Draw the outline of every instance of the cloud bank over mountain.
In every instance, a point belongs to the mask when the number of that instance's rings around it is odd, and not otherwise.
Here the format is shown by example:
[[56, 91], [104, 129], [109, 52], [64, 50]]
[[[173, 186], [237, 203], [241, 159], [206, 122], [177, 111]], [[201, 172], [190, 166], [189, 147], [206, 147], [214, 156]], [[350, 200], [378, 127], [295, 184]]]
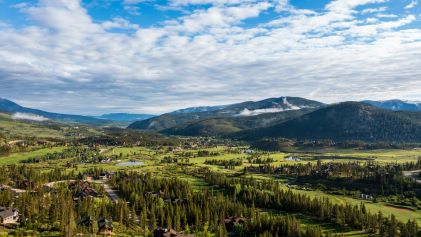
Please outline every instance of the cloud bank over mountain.
[[[0, 4], [17, 13], [15, 18], [7, 20], [0, 17], [0, 94], [24, 105], [38, 107], [59, 112], [93, 114], [111, 111], [146, 112], [156, 114], [169, 111], [180, 107], [227, 104], [248, 99], [256, 99], [282, 95], [291, 95], [317, 99], [327, 102], [346, 100], [403, 98], [408, 99], [417, 99], [421, 93], [421, 12], [416, 1], [358, 0], [341, 0], [325, 1], [322, 6], [308, 1], [262, 0], [221, 0], [121, 1], [121, 10], [106, 17], [96, 14], [99, 7], [90, 2], [71, 0], [52, 0], [26, 1], [19, 4], [5, 0]], [[133, 17], [147, 14], [153, 9], [164, 17], [148, 24]]]

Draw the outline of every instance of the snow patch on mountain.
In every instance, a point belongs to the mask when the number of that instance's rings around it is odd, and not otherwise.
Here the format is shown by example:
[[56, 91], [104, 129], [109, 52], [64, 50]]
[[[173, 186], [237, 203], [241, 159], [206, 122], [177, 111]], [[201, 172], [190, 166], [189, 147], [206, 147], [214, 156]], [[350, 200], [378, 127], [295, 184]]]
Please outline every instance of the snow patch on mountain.
[[297, 110], [303, 108], [298, 106], [293, 105], [288, 102], [286, 97], [284, 97], [283, 100], [283, 104], [287, 106], [286, 107], [289, 109], [287, 110]]

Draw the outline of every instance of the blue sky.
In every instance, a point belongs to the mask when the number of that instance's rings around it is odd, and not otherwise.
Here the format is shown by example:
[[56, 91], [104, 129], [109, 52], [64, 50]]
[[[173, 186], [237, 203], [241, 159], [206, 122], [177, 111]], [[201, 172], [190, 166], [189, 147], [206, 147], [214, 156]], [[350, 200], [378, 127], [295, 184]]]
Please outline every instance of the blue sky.
[[351, 100], [376, 99], [380, 100], [396, 98], [421, 101], [421, 3], [416, 0], [241, 0], [169, 0], [165, 1], [141, 0], [33, 0], [29, 1], [11, 0], [0, 0], [0, 97], [8, 98], [24, 105], [52, 111], [85, 114], [97, 114], [111, 112], [132, 112], [161, 113], [184, 107], [206, 105], [214, 105], [282, 96], [298, 96], [328, 102]]

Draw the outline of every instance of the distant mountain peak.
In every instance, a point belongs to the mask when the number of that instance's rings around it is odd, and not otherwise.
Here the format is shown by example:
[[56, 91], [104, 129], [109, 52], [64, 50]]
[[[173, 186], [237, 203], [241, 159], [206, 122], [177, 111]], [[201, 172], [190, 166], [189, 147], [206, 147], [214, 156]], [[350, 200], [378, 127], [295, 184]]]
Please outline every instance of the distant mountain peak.
[[36, 109], [28, 108], [21, 106], [16, 103], [12, 101], [7, 99], [1, 98], [0, 101], [0, 112], [13, 113], [15, 119], [30, 120], [35, 121], [39, 121], [47, 119], [58, 120], [68, 122], [84, 123], [88, 124], [101, 125], [105, 123], [105, 120], [98, 119], [86, 116], [74, 115], [54, 113], [44, 111]]
[[237, 133], [234, 137], [252, 140], [264, 138], [285, 138], [314, 140], [329, 139], [337, 141], [357, 140], [370, 141], [393, 141], [408, 142], [421, 141], [421, 124], [419, 118], [413, 114], [406, 112], [395, 112], [376, 107], [366, 103], [356, 102], [343, 102], [341, 103], [333, 104], [315, 111], [279, 124], [264, 128], [250, 130]]
[[[192, 123], [198, 122], [206, 119], [223, 118], [237, 118], [240, 120], [244, 117], [261, 116], [267, 114], [272, 118], [261, 119], [263, 118], [256, 118], [262, 123], [255, 123], [258, 124], [267, 124], [274, 120], [279, 120], [281, 116], [276, 116], [276, 114], [289, 111], [305, 109], [318, 108], [324, 106], [324, 104], [319, 102], [297, 97], [284, 97], [270, 98], [258, 101], [247, 101], [229, 105], [193, 107], [179, 110], [149, 119], [131, 124], [128, 128], [158, 131], [162, 131], [177, 126], [183, 126]], [[223, 122], [219, 121], [218, 126], [222, 126]], [[211, 122], [207, 123], [204, 123], [205, 126], [212, 124]], [[238, 121], [233, 121], [237, 124], [241, 122]], [[250, 121], [247, 118], [243, 120]]]
[[170, 114], [190, 113], [206, 112], [210, 112], [223, 109], [230, 105], [220, 105], [218, 106], [204, 106], [190, 107], [173, 111], [174, 112], [170, 112]]
[[96, 118], [122, 122], [130, 122], [143, 120], [155, 117], [155, 115], [147, 114], [140, 114], [122, 113], [110, 113], [108, 114], [104, 114], [100, 116], [96, 116]]
[[275, 113], [294, 110], [298, 110], [306, 108], [315, 108], [321, 105], [315, 106], [304, 105], [302, 104], [298, 105], [288, 102], [288, 97], [280, 97], [278, 98], [274, 98], [266, 99], [273, 105], [270, 105], [265, 108], [251, 110], [247, 108], [244, 109], [237, 115], [242, 116], [254, 116], [267, 113]]
[[367, 100], [362, 102], [381, 108], [396, 111], [409, 111], [416, 112], [421, 111], [421, 102], [416, 101], [404, 100], [397, 99], [394, 99], [390, 100], [377, 101]]

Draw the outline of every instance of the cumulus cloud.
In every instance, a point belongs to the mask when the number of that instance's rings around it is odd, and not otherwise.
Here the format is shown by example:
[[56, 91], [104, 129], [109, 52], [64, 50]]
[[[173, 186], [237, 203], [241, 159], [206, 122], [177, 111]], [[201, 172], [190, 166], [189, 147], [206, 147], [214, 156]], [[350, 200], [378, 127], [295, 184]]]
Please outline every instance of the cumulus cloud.
[[418, 5], [418, 1], [416, 0], [412, 0], [409, 4], [405, 6], [405, 9], [410, 9], [414, 8]]
[[[386, 0], [333, 0], [322, 9], [299, 9], [284, 0], [248, 1], [226, 0], [211, 1], [203, 0], [172, 0], [170, 4], [188, 9], [181, 16], [160, 22], [149, 27], [142, 27], [122, 17], [101, 21], [93, 18], [78, 0], [42, 0], [37, 3], [20, 8], [23, 14], [30, 18], [30, 24], [20, 27], [2, 24], [0, 31], [0, 95], [17, 100], [25, 105], [59, 112], [93, 114], [114, 111], [122, 111], [160, 113], [187, 106], [215, 105], [289, 95], [300, 96], [330, 102], [341, 100], [402, 98], [415, 99], [421, 94], [421, 54], [421, 29], [412, 25], [418, 17], [408, 12], [393, 18], [385, 18], [378, 14], [389, 14], [385, 8]], [[274, 17], [252, 24], [246, 24], [247, 20], [257, 18], [271, 11]], [[143, 4], [134, 0], [124, 2], [128, 5]]]
[[134, 30], [139, 29], [139, 26], [137, 24], [133, 24], [131, 23], [127, 20], [120, 17], [115, 17], [117, 18], [114, 18], [110, 21], [106, 21], [101, 24], [103, 28], [107, 30], [112, 29], [125, 29]]
[[41, 116], [33, 114], [26, 113], [22, 113], [18, 112], [12, 115], [12, 117], [13, 119], [18, 120], [29, 120], [34, 121], [41, 122], [49, 120], [48, 118]]
[[361, 13], [364, 14], [376, 13], [383, 12], [387, 10], [387, 7], [383, 6], [384, 7], [374, 8], [367, 8], [362, 10]]

